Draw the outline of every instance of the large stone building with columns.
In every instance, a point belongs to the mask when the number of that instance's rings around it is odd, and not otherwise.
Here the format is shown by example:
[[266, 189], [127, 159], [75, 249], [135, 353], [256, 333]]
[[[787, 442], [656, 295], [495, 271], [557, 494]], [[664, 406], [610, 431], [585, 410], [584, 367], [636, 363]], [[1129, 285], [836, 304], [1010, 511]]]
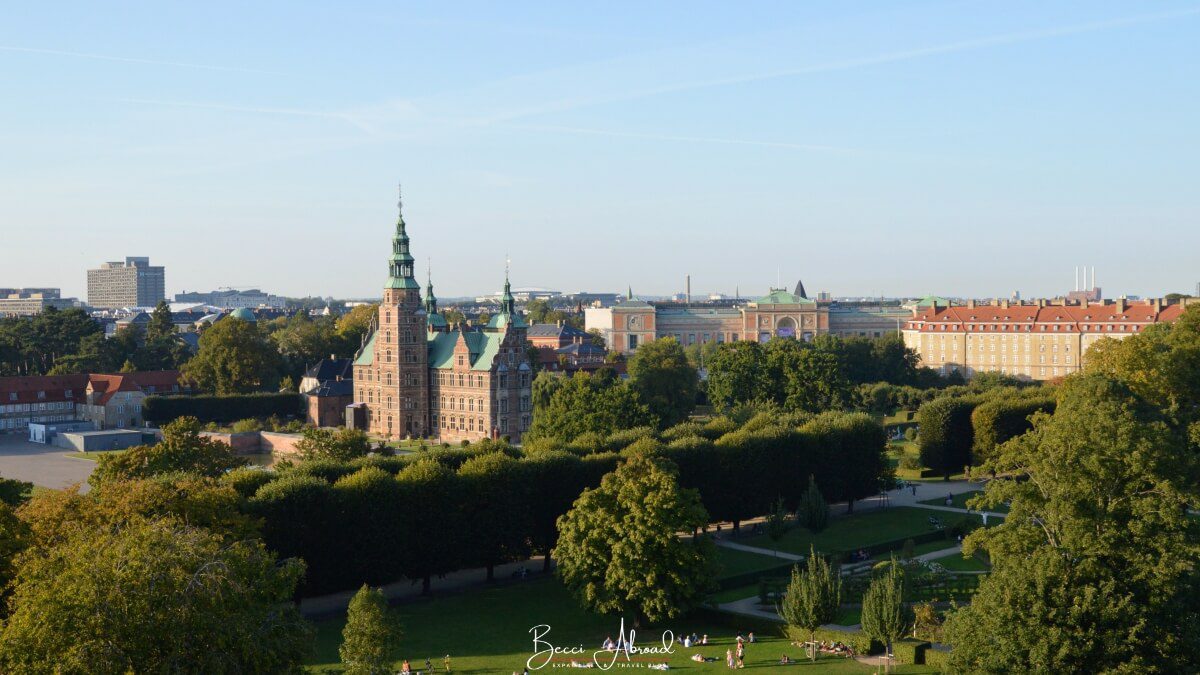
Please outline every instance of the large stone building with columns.
[[401, 212], [396, 225], [382, 301], [372, 325], [354, 361], [354, 401], [365, 409], [364, 426], [369, 433], [387, 438], [431, 438], [449, 442], [508, 436], [516, 443], [531, 424], [531, 368], [527, 361], [526, 323], [516, 309], [507, 275], [500, 307], [486, 326], [450, 325], [439, 312], [430, 280], [423, 299], [416, 279], [406, 226]]
[[880, 337], [898, 332], [901, 323], [911, 317], [911, 313], [898, 304], [861, 302], [851, 303], [818, 301], [808, 298], [802, 283], [797, 283], [796, 290], [770, 289], [767, 295], [738, 305], [726, 306], [705, 303], [647, 302], [635, 299], [631, 291], [623, 302], [604, 308], [585, 309], [585, 323], [588, 330], [598, 330], [611, 350], [627, 354], [634, 352], [641, 343], [661, 337], [674, 337], [683, 345], [713, 342], [721, 343], [747, 340], [764, 342], [773, 337], [795, 338], [807, 341], [820, 334], [844, 336]]

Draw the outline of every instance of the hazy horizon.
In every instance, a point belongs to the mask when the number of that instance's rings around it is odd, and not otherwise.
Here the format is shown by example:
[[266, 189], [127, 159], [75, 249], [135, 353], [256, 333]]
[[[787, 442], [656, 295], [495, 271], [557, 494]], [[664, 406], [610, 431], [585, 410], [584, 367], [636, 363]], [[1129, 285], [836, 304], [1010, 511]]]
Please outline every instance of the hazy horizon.
[[404, 184], [405, 215], [422, 285], [429, 260], [438, 296], [475, 296], [499, 289], [509, 256], [514, 286], [666, 296], [681, 291], [689, 273], [694, 296], [717, 292], [753, 297], [778, 283], [845, 296], [1052, 296], [1071, 290], [1076, 266], [1093, 266], [1106, 297], [1196, 292], [1200, 230], [1196, 183], [1200, 109], [1200, 3], [930, 1], [903, 3], [610, 3], [594, 6], [472, 3], [234, 4], [175, 6], [27, 5], [12, 9], [0, 31], [0, 73], [6, 88], [0, 169], [0, 287], [53, 286], [86, 300], [86, 269], [137, 254], [166, 267], [167, 294], [251, 286], [279, 295], [361, 298], [380, 294], [396, 213], [396, 182]]

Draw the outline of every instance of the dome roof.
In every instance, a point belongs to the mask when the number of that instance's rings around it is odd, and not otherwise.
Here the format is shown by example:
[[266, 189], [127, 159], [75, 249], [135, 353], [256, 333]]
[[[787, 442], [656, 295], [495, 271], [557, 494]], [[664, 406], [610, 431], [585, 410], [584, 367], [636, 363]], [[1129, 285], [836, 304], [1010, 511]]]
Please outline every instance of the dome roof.
[[237, 308], [229, 314], [230, 317], [253, 323], [256, 323], [256, 318], [253, 312], [246, 308]]

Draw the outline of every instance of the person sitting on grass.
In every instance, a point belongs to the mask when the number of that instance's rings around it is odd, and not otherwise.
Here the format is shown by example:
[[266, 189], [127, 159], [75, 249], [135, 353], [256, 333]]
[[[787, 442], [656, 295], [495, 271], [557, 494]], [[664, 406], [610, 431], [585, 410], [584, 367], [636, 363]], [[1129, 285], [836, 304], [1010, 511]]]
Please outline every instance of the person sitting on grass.
[[780, 665], [789, 665], [791, 662], [789, 657], [785, 654], [781, 657], [780, 661]]

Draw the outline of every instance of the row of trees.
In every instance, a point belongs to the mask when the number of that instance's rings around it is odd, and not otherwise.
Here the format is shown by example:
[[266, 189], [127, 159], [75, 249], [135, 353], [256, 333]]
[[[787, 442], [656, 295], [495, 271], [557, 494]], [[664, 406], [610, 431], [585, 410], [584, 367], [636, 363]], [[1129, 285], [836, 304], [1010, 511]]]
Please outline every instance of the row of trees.
[[884, 382], [896, 385], [932, 386], [942, 381], [931, 371], [917, 368], [917, 357], [896, 335], [878, 339], [819, 335], [812, 342], [775, 338], [764, 344], [742, 341], [719, 345], [706, 361], [708, 377], [706, 390], [709, 402], [721, 409], [741, 404], [769, 401], [793, 410], [815, 412], [852, 407], [856, 404], [858, 386], [867, 383]]
[[282, 556], [303, 558], [309, 565], [307, 592], [352, 588], [363, 582], [380, 584], [404, 577], [424, 580], [459, 568], [486, 567], [553, 549], [557, 535], [555, 522], [587, 488], [597, 485], [626, 458], [641, 454], [672, 461], [683, 488], [696, 489], [710, 518], [735, 522], [771, 511], [779, 499], [792, 511], [801, 501], [810, 475], [830, 501], [852, 500], [877, 493], [887, 476], [882, 429], [865, 415], [829, 413], [796, 426], [789, 418], [761, 414], [713, 440], [686, 427], [670, 436], [645, 436], [618, 451], [581, 456], [559, 450], [531, 448], [525, 455], [499, 441], [480, 442], [465, 448], [437, 449], [411, 456], [362, 456], [369, 447], [361, 433], [309, 431], [302, 445], [307, 459], [272, 472], [240, 467], [224, 446], [200, 435], [198, 421], [184, 418], [166, 426], [162, 443], [103, 458], [91, 481], [95, 486], [185, 471], [217, 479], [243, 496], [245, 512], [261, 520], [263, 535], [271, 549]]
[[112, 338], [106, 338], [103, 327], [80, 309], [60, 310], [51, 307], [36, 316], [0, 318], [0, 375], [33, 375], [171, 369], [179, 367], [190, 356], [186, 346], [177, 338], [166, 303], [160, 303], [144, 330], [137, 325], [119, 329]]

